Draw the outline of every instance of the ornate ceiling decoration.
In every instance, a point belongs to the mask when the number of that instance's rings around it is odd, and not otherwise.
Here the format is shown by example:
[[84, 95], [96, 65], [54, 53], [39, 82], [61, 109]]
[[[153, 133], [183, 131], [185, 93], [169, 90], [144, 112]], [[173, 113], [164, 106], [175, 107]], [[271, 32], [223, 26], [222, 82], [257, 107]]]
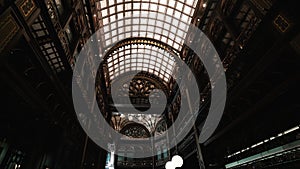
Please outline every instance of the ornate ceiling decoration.
[[145, 126], [137, 123], [133, 123], [129, 124], [125, 126], [124, 127], [120, 132], [121, 133], [129, 137], [134, 138], [147, 138], [151, 136], [151, 135], [148, 130]]
[[155, 135], [160, 135], [164, 133], [167, 129], [167, 124], [165, 120], [166, 119], [160, 119], [162, 120], [158, 121], [157, 125], [156, 123]]
[[[164, 119], [161, 115], [154, 115], [138, 114], [124, 113], [114, 112], [110, 123], [113, 128], [117, 131], [123, 134], [132, 138], [145, 138], [149, 137], [153, 135], [161, 135], [166, 131], [167, 125]], [[134, 128], [135, 129], [130, 129], [130, 128]]]
[[[129, 97], [132, 105], [142, 105], [147, 108], [155, 106], [151, 105], [156, 102], [159, 104], [158, 98], [162, 98], [162, 92], [154, 92], [161, 89], [169, 101], [173, 95], [174, 79], [177, 75], [179, 66], [177, 60], [181, 59], [180, 54], [184, 44], [190, 24], [194, 14], [197, 1], [183, 0], [139, 0], [135, 1], [127, 0], [103, 0], [96, 3], [97, 13], [93, 18], [100, 24], [100, 36], [98, 41], [101, 45], [106, 53], [104, 57], [103, 68], [103, 88], [106, 88], [110, 107], [114, 107], [121, 106], [126, 107], [127, 102], [122, 102], [122, 98]], [[166, 129], [165, 116], [168, 112], [159, 112], [156, 114], [143, 114], [143, 112], [119, 112], [111, 110], [112, 117], [111, 124], [115, 129], [127, 136], [134, 138], [143, 138], [148, 135], [161, 135]], [[109, 100], [111, 95], [111, 84], [118, 86], [118, 98], [113, 100]], [[128, 83], [123, 83], [128, 75], [133, 72], [140, 72]]]
[[130, 97], [131, 103], [134, 104], [150, 104], [149, 99], [151, 99], [152, 103], [156, 104], [156, 98], [163, 97], [160, 95], [163, 93], [159, 92], [158, 93], [158, 89], [162, 90], [167, 97], [169, 95], [169, 91], [167, 87], [162, 83], [159, 83], [158, 79], [152, 79], [151, 77], [147, 77], [147, 75], [152, 76], [146, 72], [141, 72], [141, 73], [131, 80], [129, 84], [127, 83], [122, 83], [122, 79], [117, 82], [119, 87], [118, 88], [118, 99], [120, 100], [114, 100], [115, 103], [122, 103], [122, 98], [126, 97]]

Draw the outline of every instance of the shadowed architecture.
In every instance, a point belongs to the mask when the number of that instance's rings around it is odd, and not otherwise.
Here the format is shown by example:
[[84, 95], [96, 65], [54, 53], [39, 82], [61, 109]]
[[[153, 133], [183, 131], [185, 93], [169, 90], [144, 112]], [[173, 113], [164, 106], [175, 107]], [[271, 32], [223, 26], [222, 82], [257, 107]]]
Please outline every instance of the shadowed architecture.
[[[0, 123], [0, 169], [164, 169], [166, 163], [176, 155], [180, 155], [184, 159], [182, 169], [300, 169], [300, 88], [300, 13], [298, 0], [100, 0], [0, 0], [0, 80], [1, 100]], [[72, 94], [73, 74], [80, 53], [87, 43], [93, 41], [98, 43], [99, 50], [96, 56], [103, 58], [103, 62], [97, 66], [90, 57], [81, 68], [82, 72], [90, 72], [96, 77], [94, 82], [88, 75], [83, 81], [82, 85], [75, 86], [84, 98], [81, 102], [85, 105], [96, 105], [111, 128], [122, 135], [117, 144], [109, 133], [104, 139], [111, 140], [109, 152], [95, 143], [82, 128], [74, 109]], [[199, 41], [198, 36], [191, 31], [189, 25], [193, 25], [201, 30], [210, 40], [218, 53], [223, 65], [216, 65], [216, 74], [224, 67], [227, 84], [227, 99], [223, 116], [218, 127], [211, 137], [202, 144], [198, 139], [208, 115], [211, 102], [211, 93], [215, 86], [204, 65], [196, 54], [187, 44], [199, 44], [199, 48], [204, 53], [210, 49]], [[175, 79], [190, 82], [191, 76], [195, 77], [201, 99], [191, 100], [188, 92], [179, 92], [180, 84]], [[183, 132], [190, 118], [194, 118], [196, 122], [183, 140], [172, 138], [168, 132], [179, 133]], [[168, 131], [178, 118], [182, 104], [187, 104], [190, 109], [184, 112], [184, 119], [180, 125], [174, 126], [173, 131]], [[87, 83], [95, 84], [95, 98], [86, 98], [85, 88]], [[182, 77], [181, 61], [187, 64], [192, 73], [187, 76]], [[152, 152], [154, 156], [142, 158], [132, 158], [136, 152]], [[162, 104], [161, 98], [167, 99], [164, 111], [160, 112]], [[149, 139], [149, 146], [143, 146], [140, 142], [144, 139]], [[125, 19], [132, 16], [140, 16], [135, 20]], [[84, 123], [89, 124], [89, 120], [79, 117]], [[152, 114], [145, 113], [148, 109], [155, 110]], [[97, 31], [99, 36], [95, 39], [91, 38]], [[195, 109], [199, 115], [195, 117], [192, 111]], [[169, 148], [170, 143], [176, 143], [175, 147]], [[149, 138], [159, 138], [155, 142]], [[90, 55], [94, 57], [94, 50]], [[136, 110], [131, 109], [132, 104]]]

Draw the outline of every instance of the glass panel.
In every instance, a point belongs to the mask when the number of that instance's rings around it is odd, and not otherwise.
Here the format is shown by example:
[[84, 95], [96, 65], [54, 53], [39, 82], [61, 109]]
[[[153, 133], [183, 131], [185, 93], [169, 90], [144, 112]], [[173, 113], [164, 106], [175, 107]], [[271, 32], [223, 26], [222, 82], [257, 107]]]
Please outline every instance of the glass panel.
[[129, 67], [132, 70], [142, 70], [147, 72], [151, 72], [155, 71], [157, 76], [163, 80], [167, 82], [169, 81], [174, 69], [175, 65], [175, 60], [173, 56], [164, 50], [154, 46], [148, 46], [140, 44], [132, 44], [125, 46], [125, 48], [120, 48], [116, 50], [116, 53], [110, 54], [107, 60], [110, 73], [111, 72], [115, 72], [112, 74], [110, 74], [110, 81], [117, 77], [117, 76], [129, 71], [129, 69], [125, 69], [125, 67]]
[[[134, 1], [128, 0], [119, 0], [115, 1], [111, 0], [104, 0], [100, 1], [100, 5], [98, 11], [101, 11], [103, 18], [99, 17], [99, 22], [103, 22], [103, 27], [107, 28], [109, 29], [105, 29], [102, 36], [107, 37], [106, 34], [110, 34], [113, 29], [121, 29], [121, 31], [118, 31], [117, 38], [111, 37], [104, 42], [103, 46], [109, 48], [112, 42], [116, 39], [120, 41], [125, 38], [130, 38], [131, 36], [146, 37], [153, 38], [157, 40], [162, 41], [173, 47], [179, 51], [181, 50], [183, 44], [183, 40], [177, 41], [176, 40], [178, 48], [175, 48], [174, 43], [174, 38], [171, 38], [167, 35], [171, 33], [177, 34], [178, 29], [182, 29], [179, 35], [184, 40], [188, 29], [188, 25], [189, 25], [194, 12], [197, 1], [187, 0], [138, 0]], [[124, 30], [133, 33], [122, 34], [123, 30], [123, 23], [116, 25], [105, 27], [107, 25], [112, 25], [114, 21], [122, 19], [124, 16], [128, 18], [124, 24], [129, 26]], [[140, 17], [139, 14], [144, 18], [139, 18], [134, 19], [130, 17]], [[109, 19], [106, 18], [109, 12]], [[151, 27], [144, 25], [152, 25]], [[165, 35], [165, 37], [159, 36], [161, 35]], [[170, 25], [174, 26], [171, 29]], [[153, 18], [149, 20], [147, 18]], [[109, 4], [108, 6], [107, 1]]]

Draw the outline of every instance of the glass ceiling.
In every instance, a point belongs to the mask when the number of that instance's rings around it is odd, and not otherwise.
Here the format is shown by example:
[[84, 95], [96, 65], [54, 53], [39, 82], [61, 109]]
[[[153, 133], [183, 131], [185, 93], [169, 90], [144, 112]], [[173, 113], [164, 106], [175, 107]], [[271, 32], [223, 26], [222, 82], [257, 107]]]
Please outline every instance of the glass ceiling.
[[120, 75], [126, 72], [135, 71], [143, 71], [148, 72], [157, 76], [164, 80], [166, 82], [168, 82], [172, 76], [173, 71], [176, 65], [174, 57], [170, 53], [163, 49], [153, 46], [142, 44], [128, 44], [130, 45], [123, 46], [119, 48], [112, 53], [108, 56], [107, 61], [110, 79], [111, 81]]
[[188, 29], [188, 27], [191, 22], [192, 17], [194, 13], [197, 2], [196, 0], [101, 0], [97, 5], [97, 18], [102, 18], [98, 21], [101, 29], [104, 41], [103, 48], [109, 48], [112, 44], [124, 39], [132, 37], [139, 37], [152, 38], [165, 43], [177, 50], [181, 51]]

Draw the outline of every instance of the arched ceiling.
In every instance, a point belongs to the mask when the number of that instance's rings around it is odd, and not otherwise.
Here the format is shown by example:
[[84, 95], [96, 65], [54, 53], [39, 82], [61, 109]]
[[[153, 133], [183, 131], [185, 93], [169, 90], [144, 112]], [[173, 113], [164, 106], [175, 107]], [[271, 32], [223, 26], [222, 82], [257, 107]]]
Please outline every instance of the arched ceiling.
[[165, 82], [168, 83], [173, 74], [175, 66], [175, 58], [167, 51], [163, 49], [159, 48], [155, 46], [142, 44], [128, 44], [130, 45], [123, 46], [115, 50], [108, 56], [107, 61], [108, 69], [109, 73], [110, 81], [112, 81], [117, 77], [127, 72], [134, 71], [142, 71], [150, 73], [155, 75], [161, 79]]
[[[100, 26], [100, 37], [99, 41], [104, 50], [110, 52], [105, 54], [110, 56], [104, 58], [107, 60], [109, 83], [107, 78], [108, 85], [118, 76], [131, 71], [142, 71], [150, 73], [158, 77], [164, 81], [166, 85], [169, 84], [171, 78], [174, 74], [174, 70], [176, 63], [173, 54], [174, 53], [178, 56], [184, 44], [189, 27], [194, 14], [198, 0], [188, 0], [100, 0], [96, 5], [97, 13], [94, 17]], [[126, 39], [145, 39], [163, 44], [169, 48], [170, 54], [165, 48], [161, 48], [154, 45], [141, 43], [133, 44], [126, 44], [117, 48], [114, 47]]]
[[126, 137], [137, 138], [146, 138], [151, 137], [151, 135], [147, 128], [143, 125], [138, 123], [132, 123], [127, 125], [119, 132], [122, 133], [124, 135], [128, 136]]
[[114, 129], [119, 132], [123, 134], [122, 132], [132, 126], [140, 125], [144, 127], [149, 134], [150, 135], [160, 135], [165, 132], [167, 125], [166, 126], [166, 121], [160, 115], [156, 115], [152, 114], [153, 115], [140, 114], [122, 113], [122, 114], [118, 112], [114, 112], [111, 120], [111, 124]]
[[98, 20], [102, 32], [103, 48], [109, 48], [112, 44], [124, 39], [134, 37], [141, 37], [154, 39], [165, 43], [179, 51], [181, 50], [187, 33], [189, 24], [190, 24], [197, 4], [197, 0], [126, 0], [101, 0], [97, 5], [98, 12], [96, 17], [101, 19]]
[[[177, 68], [178, 64], [177, 60], [185, 42], [187, 33], [193, 17], [198, 0], [100, 0], [96, 5], [97, 13], [94, 17], [100, 26], [100, 36], [98, 41], [106, 53], [104, 57], [105, 62], [105, 83], [109, 91], [109, 86], [122, 78], [127, 74], [131, 72], [146, 72], [156, 77], [170, 90], [169, 85], [171, 81], [172, 77], [176, 76]], [[154, 115], [149, 115], [140, 113], [126, 112], [114, 112], [118, 114], [116, 115], [112, 112], [113, 117], [112, 124], [117, 130], [122, 130], [125, 124], [134, 122], [142, 125], [152, 132], [159, 130], [164, 131], [164, 128], [158, 126], [158, 122], [162, 120], [161, 111]], [[116, 127], [119, 122], [126, 122], [122, 126]], [[137, 84], [140, 91], [145, 89]], [[132, 135], [135, 138], [140, 136]], [[130, 127], [128, 131], [132, 132]], [[147, 41], [145, 42], [137, 42], [139, 41]]]

